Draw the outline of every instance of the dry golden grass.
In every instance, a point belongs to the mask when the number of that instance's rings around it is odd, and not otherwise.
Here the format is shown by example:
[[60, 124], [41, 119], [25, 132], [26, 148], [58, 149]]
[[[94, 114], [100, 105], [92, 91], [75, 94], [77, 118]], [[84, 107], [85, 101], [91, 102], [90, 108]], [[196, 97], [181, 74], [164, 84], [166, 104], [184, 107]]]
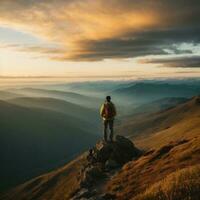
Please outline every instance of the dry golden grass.
[[176, 140], [180, 138], [185, 139], [189, 138], [194, 137], [200, 133], [200, 117], [198, 116], [188, 116], [187, 118], [175, 124], [169, 128], [155, 133], [145, 137], [141, 137], [134, 140], [136, 145], [141, 148], [147, 149], [154, 148], [158, 148], [170, 142], [171, 141]]
[[143, 194], [140, 194], [131, 200], [199, 200], [200, 196], [200, 165], [196, 165], [183, 169], [182, 169], [172, 173], [162, 180], [156, 183], [145, 191]]
[[160, 181], [170, 174], [180, 169], [199, 164], [200, 156], [200, 136], [196, 136], [196, 137], [185, 140], [180, 140], [176, 142], [172, 142], [158, 149], [151, 151], [135, 161], [132, 161], [127, 164], [109, 181], [108, 180], [106, 191], [117, 195], [117, 199], [122, 200], [129, 200], [133, 197], [139, 194], [144, 192], [146, 189]]
[[[192, 199], [199, 200], [199, 196], [195, 199], [194, 195], [196, 190], [200, 193], [199, 183], [199, 179], [193, 178], [196, 173], [192, 174], [194, 170], [193, 168], [189, 168], [187, 172], [184, 170], [179, 172], [179, 170], [199, 164], [200, 158], [200, 103], [198, 98], [192, 98], [191, 100], [176, 107], [160, 113], [157, 113], [151, 116], [146, 116], [143, 118], [130, 121], [123, 128], [124, 130], [128, 130], [129, 137], [132, 133], [134, 143], [141, 148], [145, 149], [149, 149], [149, 153], [147, 153], [136, 161], [133, 161], [125, 165], [121, 171], [112, 178], [107, 184], [107, 192], [116, 194], [118, 200], [129, 200], [140, 194], [146, 194], [145, 199], [140, 195], [141, 200], [189, 200], [191, 195], [186, 193], [192, 191]], [[175, 192], [182, 194], [184, 190], [186, 197], [181, 196], [179, 199], [179, 194], [172, 193]], [[149, 196], [154, 193], [159, 195], [154, 198]], [[163, 192], [167, 196], [166, 198], [161, 196]], [[170, 195], [174, 194], [173, 199]], [[178, 184], [176, 188], [174, 184]], [[161, 187], [163, 191], [159, 191]], [[195, 168], [196, 171], [200, 171]]]
[[169, 109], [162, 112], [157, 113], [149, 115], [145, 114], [135, 118], [136, 117], [126, 119], [121, 123], [118, 131], [132, 138], [135, 144], [140, 148], [147, 149], [160, 147], [170, 142], [171, 141], [176, 140], [182, 138], [194, 137], [200, 133], [200, 103], [197, 96], [187, 102], [179, 105], [174, 108]]
[[51, 172], [35, 178], [11, 190], [4, 195], [0, 196], [0, 200], [31, 200], [35, 199], [40, 200], [51, 200], [49, 199], [56, 200], [69, 200], [72, 194], [78, 189], [79, 185], [77, 178], [79, 174], [80, 168], [84, 165], [85, 159], [85, 154], [84, 154], [73, 161], [63, 167], [58, 169]]

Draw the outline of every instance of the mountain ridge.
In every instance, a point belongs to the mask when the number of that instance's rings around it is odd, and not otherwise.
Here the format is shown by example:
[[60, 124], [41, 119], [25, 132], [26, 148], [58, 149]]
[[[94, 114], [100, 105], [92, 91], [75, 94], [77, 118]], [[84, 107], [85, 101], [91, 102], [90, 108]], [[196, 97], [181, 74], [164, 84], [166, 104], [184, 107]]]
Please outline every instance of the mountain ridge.
[[[97, 117], [96, 110], [89, 108], [63, 100], [54, 98], [46, 97], [18, 97], [20, 98], [14, 98], [6, 101], [8, 102], [17, 105], [25, 107], [27, 107], [42, 108], [54, 111], [63, 113], [69, 115], [74, 116], [72, 117], [83, 119], [81, 120], [86, 120], [85, 115], [89, 116], [87, 117], [92, 119], [91, 122], [97, 121]], [[87, 120], [88, 122], [89, 124], [89, 120]]]
[[97, 104], [100, 103], [100, 99], [98, 98], [92, 97], [77, 93], [68, 91], [54, 90], [49, 89], [33, 88], [22, 88], [18, 89], [11, 90], [9, 91], [14, 92], [27, 96], [31, 95], [33, 97], [47, 97], [60, 99], [75, 103], [76, 104], [94, 108], [96, 108]]
[[[165, 126], [169, 123], [171, 127], [182, 126], [184, 128], [175, 129], [165, 128], [164, 130], [169, 132], [154, 131], [150, 134], [145, 134], [146, 140], [142, 139], [139, 141], [135, 136], [133, 137], [134, 143], [139, 144], [144, 150], [153, 139], [151, 137], [165, 138], [166, 135], [174, 134], [175, 137], [171, 137], [163, 142], [158, 140], [160, 145], [151, 144], [147, 149], [138, 159], [135, 159], [127, 163], [105, 182], [104, 187], [100, 190], [108, 197], [110, 194], [110, 199], [124, 200], [131, 199], [143, 200], [143, 192], [148, 190], [151, 195], [149, 188], [155, 184], [158, 183], [162, 185], [166, 183], [161, 181], [168, 177], [173, 176], [178, 177], [179, 172], [179, 170], [185, 170], [187, 172], [191, 167], [198, 170], [200, 146], [199, 148], [200, 136], [199, 137], [200, 126], [200, 115], [198, 114], [200, 109], [200, 97], [198, 96], [192, 98], [185, 103], [184, 103], [155, 115], [160, 117], [164, 117]], [[64, 199], [71, 199], [77, 192], [80, 187], [77, 180], [81, 168], [86, 162], [86, 152], [68, 164], [63, 167], [29, 181], [17, 187], [9, 193], [6, 193], [4, 197], [2, 196], [0, 199], [5, 200], [13, 200], [17, 198], [21, 200], [38, 199], [36, 200], [51, 199], [57, 200]], [[190, 198], [196, 200], [193, 193], [188, 195], [187, 188], [183, 188], [186, 192], [179, 191], [179, 185], [177, 185], [177, 190], [180, 194], [182, 198]], [[184, 127], [189, 118], [189, 129], [191, 134], [185, 131]], [[169, 194], [171, 195], [173, 191], [169, 186], [164, 186], [169, 188]], [[163, 200], [169, 200], [164, 195]], [[156, 200], [157, 196], [152, 198], [152, 200]], [[183, 182], [180, 182], [180, 188]], [[177, 116], [178, 120], [174, 120]], [[156, 124], [152, 124], [153, 127]]]
[[196, 85], [182, 84], [159, 83], [137, 83], [130, 86], [123, 88], [117, 89], [113, 91], [112, 90], [112, 95], [122, 99], [125, 99], [127, 103], [128, 102], [131, 101], [137, 103], [144, 103], [168, 97], [184, 97], [191, 98], [192, 96], [200, 94], [200, 87]]

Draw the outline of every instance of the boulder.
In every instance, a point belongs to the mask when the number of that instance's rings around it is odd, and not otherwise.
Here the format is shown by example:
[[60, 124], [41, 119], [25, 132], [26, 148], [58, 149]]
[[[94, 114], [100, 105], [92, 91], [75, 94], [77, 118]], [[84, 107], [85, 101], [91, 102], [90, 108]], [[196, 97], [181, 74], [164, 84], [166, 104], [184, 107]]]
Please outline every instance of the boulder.
[[115, 141], [106, 143], [102, 141], [95, 146], [93, 152], [93, 156], [95, 157], [96, 161], [104, 164], [109, 160], [115, 161], [117, 164], [122, 165], [126, 163], [134, 158], [139, 157], [137, 156], [141, 153], [140, 152], [134, 145], [131, 141], [123, 136], [121, 136], [117, 135]]
[[108, 159], [105, 164], [105, 168], [109, 170], [115, 169], [120, 167], [120, 166], [115, 160], [109, 159]]
[[107, 142], [101, 141], [96, 144], [93, 148], [89, 150], [88, 154], [86, 157], [86, 163], [81, 169], [78, 177], [77, 178], [80, 184], [80, 190], [76, 194], [74, 199], [80, 199], [101, 200], [112, 200], [117, 198], [111, 194], [105, 194], [101, 196], [97, 196], [97, 192], [94, 192], [94, 185], [103, 178], [108, 177], [118, 168], [130, 161], [137, 158], [141, 153], [134, 145], [130, 140], [122, 136], [117, 135], [115, 141], [111, 142]]

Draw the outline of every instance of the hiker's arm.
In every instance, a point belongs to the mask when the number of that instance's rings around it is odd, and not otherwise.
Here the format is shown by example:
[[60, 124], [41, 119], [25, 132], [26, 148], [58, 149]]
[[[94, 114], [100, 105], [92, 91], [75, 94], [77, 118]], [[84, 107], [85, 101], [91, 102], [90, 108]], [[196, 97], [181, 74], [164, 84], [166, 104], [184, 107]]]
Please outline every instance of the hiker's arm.
[[102, 118], [104, 114], [104, 104], [103, 104], [100, 109], [100, 114]]

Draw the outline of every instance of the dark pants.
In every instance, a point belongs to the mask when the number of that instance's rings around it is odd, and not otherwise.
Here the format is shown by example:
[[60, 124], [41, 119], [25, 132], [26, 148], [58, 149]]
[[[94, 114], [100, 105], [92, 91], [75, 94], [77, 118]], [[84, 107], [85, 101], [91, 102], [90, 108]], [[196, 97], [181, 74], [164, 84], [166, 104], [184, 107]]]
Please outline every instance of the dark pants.
[[104, 129], [104, 140], [107, 141], [107, 131], [109, 126], [110, 132], [110, 136], [109, 137], [112, 142], [113, 138], [113, 132], [114, 134], [113, 129], [114, 120], [105, 120], [103, 121]]

